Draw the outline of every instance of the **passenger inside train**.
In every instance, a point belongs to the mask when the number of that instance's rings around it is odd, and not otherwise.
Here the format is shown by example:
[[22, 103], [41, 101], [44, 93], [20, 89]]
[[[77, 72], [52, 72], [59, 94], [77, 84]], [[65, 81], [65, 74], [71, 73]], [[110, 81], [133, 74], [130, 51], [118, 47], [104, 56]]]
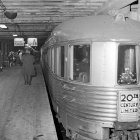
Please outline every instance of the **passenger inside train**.
[[74, 45], [74, 76], [73, 80], [79, 80], [77, 81], [87, 83], [89, 82], [89, 78], [90, 62], [90, 46], [85, 44], [86, 45]]
[[136, 46], [134, 45], [120, 45], [119, 47], [119, 51], [118, 55], [119, 53], [118, 60], [119, 58], [118, 63], [118, 83], [121, 84], [135, 84], [137, 83], [136, 64]]

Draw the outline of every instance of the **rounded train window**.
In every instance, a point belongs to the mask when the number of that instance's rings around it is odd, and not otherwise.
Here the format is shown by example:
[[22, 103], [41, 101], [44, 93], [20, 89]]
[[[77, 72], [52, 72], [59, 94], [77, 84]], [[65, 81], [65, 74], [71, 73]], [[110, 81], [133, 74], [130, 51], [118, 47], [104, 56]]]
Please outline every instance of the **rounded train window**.
[[136, 45], [130, 45], [130, 44], [128, 45], [124, 44], [126, 45], [122, 44], [124, 45], [119, 45], [118, 52], [118, 84], [124, 84], [126, 85], [135, 84], [137, 83], [137, 79], [136, 64]]
[[71, 56], [70, 54], [71, 58], [71, 80], [75, 80], [79, 82], [88, 83], [90, 80], [90, 45], [86, 44], [81, 44], [83, 45], [74, 45], [70, 47], [71, 49]]

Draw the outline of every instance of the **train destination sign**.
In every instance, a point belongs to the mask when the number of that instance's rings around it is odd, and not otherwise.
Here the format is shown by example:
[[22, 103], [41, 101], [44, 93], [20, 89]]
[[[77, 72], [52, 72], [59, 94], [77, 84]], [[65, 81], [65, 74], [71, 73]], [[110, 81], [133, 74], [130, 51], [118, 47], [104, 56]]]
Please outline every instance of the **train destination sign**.
[[28, 38], [27, 41], [28, 44], [32, 46], [38, 46], [38, 43], [37, 38]]
[[24, 46], [25, 40], [24, 42], [24, 38], [14, 38], [14, 46]]
[[139, 91], [121, 91], [120, 94], [119, 99], [120, 97], [119, 106], [120, 114], [132, 114], [133, 112], [133, 115], [138, 112], [139, 100]]

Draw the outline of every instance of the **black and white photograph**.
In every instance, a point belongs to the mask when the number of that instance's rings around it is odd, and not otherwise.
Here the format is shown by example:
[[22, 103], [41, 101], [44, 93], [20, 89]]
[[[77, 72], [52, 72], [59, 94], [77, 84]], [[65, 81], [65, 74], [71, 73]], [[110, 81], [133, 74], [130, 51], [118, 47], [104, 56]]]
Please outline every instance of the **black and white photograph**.
[[140, 140], [140, 0], [0, 0], [0, 140]]

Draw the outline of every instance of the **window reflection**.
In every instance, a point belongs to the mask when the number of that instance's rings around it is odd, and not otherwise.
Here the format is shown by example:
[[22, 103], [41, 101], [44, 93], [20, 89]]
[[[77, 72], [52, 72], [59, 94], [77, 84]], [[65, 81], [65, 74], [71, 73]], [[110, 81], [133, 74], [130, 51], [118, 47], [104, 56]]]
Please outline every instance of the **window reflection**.
[[61, 53], [60, 51], [61, 55], [60, 54], [61, 58], [61, 77], [64, 77], [64, 56], [65, 58], [64, 51], [64, 46], [61, 46]]
[[135, 45], [121, 45], [119, 46], [118, 55], [118, 83], [121, 84], [135, 84], [137, 83], [136, 74], [136, 56]]
[[73, 63], [74, 63], [73, 70], [73, 80], [78, 80], [78, 81], [86, 83], [89, 82], [89, 78], [90, 62], [90, 46], [88, 45], [74, 45], [74, 49], [72, 50], [74, 50]]
[[58, 75], [62, 77], [64, 77], [64, 56], [65, 58], [64, 51], [64, 46], [61, 46], [57, 48], [57, 57], [56, 55], [57, 59], [56, 62], [57, 60], [57, 75]]

